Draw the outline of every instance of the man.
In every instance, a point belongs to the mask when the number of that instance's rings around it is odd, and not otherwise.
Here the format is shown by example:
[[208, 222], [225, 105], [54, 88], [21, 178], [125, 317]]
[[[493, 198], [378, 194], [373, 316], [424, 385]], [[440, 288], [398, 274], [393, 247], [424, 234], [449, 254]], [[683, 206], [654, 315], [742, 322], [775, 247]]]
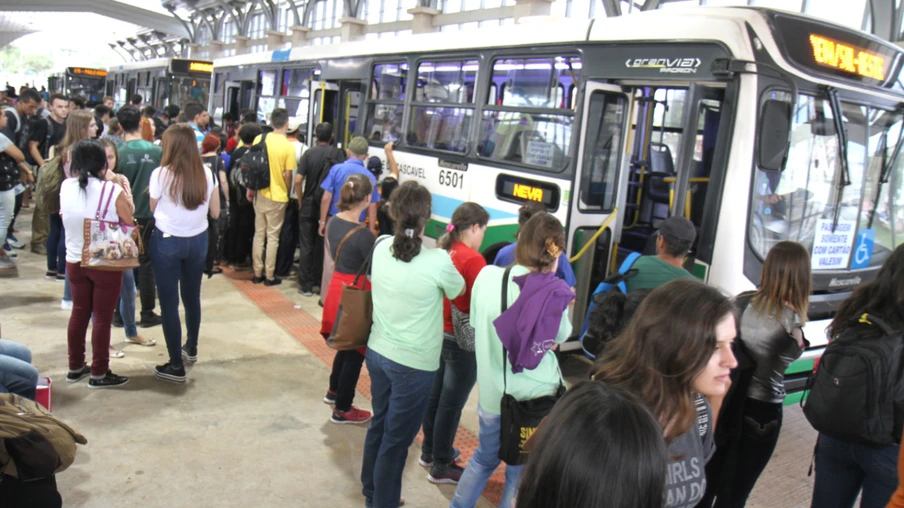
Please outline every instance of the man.
[[240, 125], [236, 125], [236, 115], [231, 112], [226, 112], [222, 117], [224, 124], [225, 128], [225, 132], [227, 139], [234, 137]]
[[[275, 278], [276, 259], [279, 245], [279, 237], [284, 220], [285, 209], [289, 200], [288, 189], [292, 173], [296, 168], [295, 149], [287, 139], [286, 134], [288, 130], [288, 111], [282, 107], [272, 111], [270, 121], [273, 128], [272, 132], [266, 135], [265, 141], [270, 167], [270, 187], [261, 190], [256, 193], [249, 189], [246, 198], [253, 203], [255, 214], [255, 230], [252, 253], [254, 275], [253, 283], [258, 284], [263, 282], [270, 287], [281, 283], [280, 279]], [[253, 143], [261, 143], [261, 137], [257, 137]], [[263, 258], [266, 242], [266, 259]], [[186, 106], [187, 112], [191, 104]], [[202, 116], [198, 113], [196, 119]]]
[[111, 110], [111, 112], [114, 110], [115, 104], [114, 98], [110, 96], [105, 96], [103, 99], [103, 105], [107, 107]]
[[171, 125], [176, 123], [181, 110], [177, 105], [170, 104], [164, 107], [163, 112], [156, 118], [160, 121], [157, 132], [162, 136], [163, 131]]
[[696, 238], [696, 230], [692, 222], [683, 217], [673, 215], [661, 223], [656, 241], [656, 256], [648, 255], [639, 257], [631, 266], [631, 270], [637, 270], [636, 275], [626, 280], [626, 287], [629, 292], [639, 289], [654, 289], [666, 283], [679, 278], [694, 277], [683, 266], [684, 259], [690, 250]]
[[75, 96], [69, 97], [69, 109], [70, 113], [77, 110], [82, 110], [86, 109], [86, 104], [85, 100], [81, 97]]
[[138, 109], [140, 109], [143, 99], [142, 95], [135, 93], [137, 94], [133, 94], [130, 98], [130, 104]]
[[6, 127], [4, 131], [8, 138], [20, 147], [21, 136], [26, 126], [28, 119], [36, 114], [42, 100], [40, 95], [35, 89], [27, 89], [20, 94], [19, 98], [14, 107], [5, 109], [5, 113], [8, 118]]
[[103, 104], [99, 104], [94, 107], [95, 120], [98, 127], [96, 138], [98, 139], [107, 135], [107, 125], [112, 114], [112, 110]]
[[[210, 117], [205, 107], [197, 103], [187, 103], [184, 109], [185, 117], [191, 127], [194, 130], [199, 151], [201, 151], [201, 145], [205, 136], [206, 131], [209, 124]], [[283, 138], [285, 134], [285, 130], [283, 130]]]
[[[50, 99], [49, 108], [50, 116], [46, 118], [37, 118], [32, 120], [29, 135], [28, 154], [36, 167], [41, 168], [49, 157], [51, 148], [58, 145], [62, 140], [66, 131], [66, 119], [69, 113], [68, 99], [60, 94], [53, 94]], [[50, 231], [50, 218], [40, 199], [36, 199], [36, 208], [32, 218], [32, 230], [31, 251], [36, 252], [46, 252], [46, 244]], [[40, 170], [36, 175], [40, 178]]]
[[[150, 199], [148, 191], [151, 173], [161, 164], [162, 152], [160, 147], [143, 140], [140, 133], [141, 114], [138, 108], [131, 106], [123, 106], [116, 115], [123, 130], [123, 143], [118, 146], [119, 171], [129, 179], [135, 206], [134, 216], [142, 229], [142, 235], [145, 246], [149, 245], [150, 237], [154, 227], [153, 215], [150, 209]], [[140, 266], [135, 278], [137, 282], [141, 304], [141, 316], [138, 325], [144, 328], [159, 325], [162, 319], [154, 313], [156, 302], [156, 291], [154, 275], [147, 247], [145, 253], [139, 256]]]
[[323, 191], [320, 186], [332, 166], [337, 163], [344, 161], [345, 157], [342, 151], [332, 146], [333, 135], [331, 123], [320, 123], [315, 127], [316, 146], [304, 152], [300, 160], [294, 183], [295, 193], [298, 197], [299, 217], [299, 234], [301, 250], [298, 273], [299, 292], [305, 296], [312, 296], [315, 281], [320, 281], [322, 275], [324, 250], [322, 237], [318, 233], [318, 214]]
[[[294, 255], [299, 243], [298, 213], [299, 209], [296, 185], [289, 184], [289, 202], [286, 208], [284, 221], [280, 236], [276, 265], [276, 276], [281, 277], [289, 277], [294, 260]], [[287, 139], [293, 147], [296, 161], [300, 159], [307, 148], [300, 140], [302, 121], [296, 118], [291, 118], [288, 123]]]

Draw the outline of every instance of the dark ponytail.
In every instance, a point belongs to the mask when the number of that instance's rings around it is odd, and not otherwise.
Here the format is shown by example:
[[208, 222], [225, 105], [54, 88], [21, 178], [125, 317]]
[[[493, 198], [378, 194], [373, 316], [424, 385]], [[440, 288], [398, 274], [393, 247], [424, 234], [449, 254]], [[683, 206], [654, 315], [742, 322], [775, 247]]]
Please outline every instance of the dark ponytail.
[[483, 207], [476, 203], [472, 202], [466, 202], [456, 208], [447, 227], [447, 233], [440, 238], [437, 243], [437, 247], [448, 251], [454, 243], [460, 240], [462, 231], [475, 225], [484, 226], [488, 224], [489, 218], [489, 214]]
[[426, 188], [413, 181], [408, 181], [398, 187], [393, 193], [391, 197], [394, 219], [395, 219], [392, 249], [393, 257], [404, 262], [409, 262], [420, 253], [422, 243], [421, 234], [431, 214], [431, 194]]
[[85, 139], [77, 143], [73, 149], [72, 153], [71, 172], [77, 175], [80, 187], [84, 190], [88, 184], [88, 178], [92, 176], [100, 179], [107, 165], [106, 151], [100, 141], [92, 139]]

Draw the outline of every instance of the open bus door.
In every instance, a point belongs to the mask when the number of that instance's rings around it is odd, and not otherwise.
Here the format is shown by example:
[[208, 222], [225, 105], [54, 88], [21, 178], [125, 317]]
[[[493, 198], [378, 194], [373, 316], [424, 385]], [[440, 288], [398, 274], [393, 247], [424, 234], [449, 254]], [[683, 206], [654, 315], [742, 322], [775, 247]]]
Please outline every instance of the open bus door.
[[[570, 200], [570, 217], [567, 234], [570, 258], [577, 256], [586, 244], [591, 243], [580, 257], [572, 263], [577, 279], [576, 296], [572, 317], [575, 335], [580, 332], [592, 291], [607, 274], [621, 231], [621, 215], [626, 193], [621, 183], [626, 181], [624, 174], [628, 170], [626, 146], [630, 114], [631, 98], [619, 86], [589, 81], [586, 85], [575, 178]], [[576, 343], [563, 345], [563, 350], [573, 349], [580, 346]]]
[[338, 126], [338, 131], [342, 136], [337, 136], [337, 140], [341, 140], [341, 147], [345, 148], [355, 135], [358, 126], [358, 122], [361, 100], [364, 90], [362, 82], [358, 81], [342, 81], [339, 83], [340, 89], [340, 111], [342, 112]]
[[231, 113], [241, 121], [240, 114], [244, 109], [250, 109], [252, 105], [253, 90], [255, 85], [253, 81], [234, 81], [225, 83], [226, 89], [226, 93], [224, 99], [224, 107], [226, 112]]
[[316, 137], [315, 133], [316, 125], [325, 122], [329, 122], [334, 128], [334, 138], [341, 146], [341, 138], [336, 128], [336, 120], [338, 116], [338, 109], [339, 87], [337, 84], [319, 81], [310, 81], [310, 98], [311, 96], [307, 136], [310, 141], [310, 146], [316, 145]]

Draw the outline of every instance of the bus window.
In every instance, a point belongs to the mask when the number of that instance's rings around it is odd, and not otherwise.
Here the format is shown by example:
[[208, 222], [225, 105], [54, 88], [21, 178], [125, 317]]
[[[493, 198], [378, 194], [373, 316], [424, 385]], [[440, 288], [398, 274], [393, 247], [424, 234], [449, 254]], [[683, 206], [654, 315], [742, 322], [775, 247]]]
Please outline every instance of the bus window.
[[367, 117], [364, 132], [366, 137], [373, 143], [380, 144], [399, 139], [402, 126], [402, 120], [408, 75], [408, 64], [403, 62], [375, 64], [373, 70], [373, 75], [368, 92]]
[[290, 123], [298, 123], [301, 127], [301, 133], [307, 133], [308, 115], [310, 108], [310, 81], [314, 76], [314, 70], [310, 68], [303, 69], [284, 69], [281, 90], [281, 96], [277, 102], [277, 107], [287, 109], [289, 115]]
[[473, 114], [478, 65], [477, 60], [458, 60], [452, 61], [420, 62], [417, 69], [417, 80], [409, 127], [407, 131], [407, 140], [409, 145], [439, 150], [463, 153], [467, 151]]
[[276, 88], [277, 70], [261, 70], [259, 73], [257, 86], [258, 92], [257, 116], [259, 121], [264, 122], [269, 121], [270, 114], [276, 107]]
[[616, 187], [620, 163], [622, 141], [627, 102], [622, 94], [615, 94], [602, 91], [593, 91], [587, 111], [588, 125], [584, 151], [583, 166], [578, 204], [582, 211], [598, 211], [611, 210], [614, 206], [617, 194]]

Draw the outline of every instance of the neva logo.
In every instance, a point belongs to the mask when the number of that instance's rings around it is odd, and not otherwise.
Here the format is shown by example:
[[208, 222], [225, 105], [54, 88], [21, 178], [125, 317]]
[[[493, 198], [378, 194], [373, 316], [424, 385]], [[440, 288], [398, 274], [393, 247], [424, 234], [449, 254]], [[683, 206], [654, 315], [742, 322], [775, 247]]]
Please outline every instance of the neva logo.
[[636, 69], [659, 69], [659, 73], [692, 74], [696, 73], [702, 63], [700, 58], [648, 58], [628, 59], [626, 62], [626, 67]]

